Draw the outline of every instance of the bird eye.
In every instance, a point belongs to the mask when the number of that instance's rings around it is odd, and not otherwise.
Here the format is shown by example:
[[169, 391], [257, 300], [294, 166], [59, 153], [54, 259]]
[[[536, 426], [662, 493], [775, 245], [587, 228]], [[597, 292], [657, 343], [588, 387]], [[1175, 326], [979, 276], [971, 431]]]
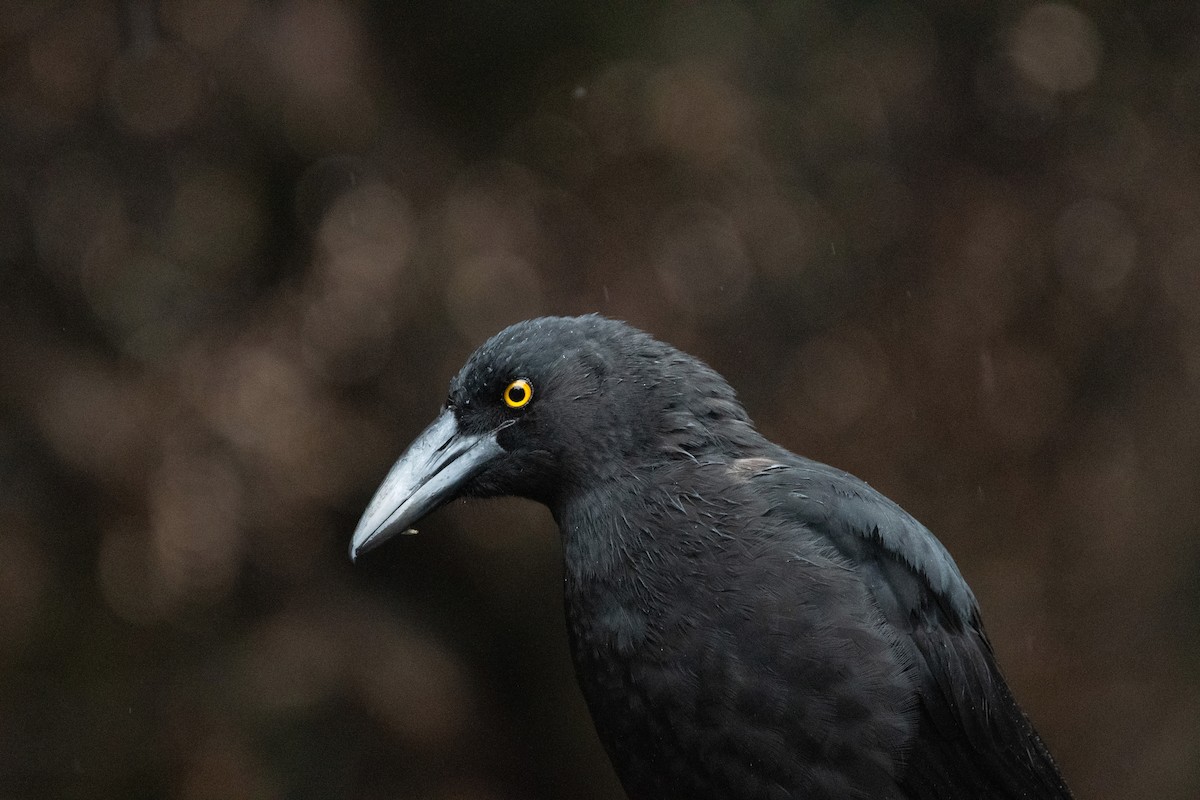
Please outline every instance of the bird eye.
[[504, 391], [502, 395], [504, 401], [507, 406], [514, 409], [522, 408], [532, 400], [533, 388], [527, 379], [518, 379], [509, 384]]

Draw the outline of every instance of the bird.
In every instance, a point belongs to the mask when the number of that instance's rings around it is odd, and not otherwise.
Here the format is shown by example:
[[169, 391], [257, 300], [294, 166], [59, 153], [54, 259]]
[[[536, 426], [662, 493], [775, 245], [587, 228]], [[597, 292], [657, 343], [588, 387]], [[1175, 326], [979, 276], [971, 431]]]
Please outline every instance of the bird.
[[901, 507], [853, 475], [795, 454], [760, 435], [729, 383], [705, 363], [621, 321], [594, 315], [534, 318], [503, 329], [478, 348], [452, 380], [445, 406], [389, 470], [354, 531], [349, 552], [355, 561], [455, 498], [519, 496], [547, 505], [561, 533], [567, 636], [576, 676], [601, 741], [630, 800], [789, 800], [827, 798], [942, 800], [953, 798], [1071, 798], [1060, 771], [999, 670], [975, 597], [944, 545]]

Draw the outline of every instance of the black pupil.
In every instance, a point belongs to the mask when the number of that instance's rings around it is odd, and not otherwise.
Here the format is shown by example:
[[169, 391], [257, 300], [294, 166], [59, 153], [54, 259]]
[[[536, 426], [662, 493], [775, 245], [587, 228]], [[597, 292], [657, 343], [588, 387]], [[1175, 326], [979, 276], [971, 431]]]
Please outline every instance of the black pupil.
[[514, 384], [509, 388], [510, 396], [510, 401], [516, 404], [523, 403], [526, 397], [527, 388], [522, 384]]

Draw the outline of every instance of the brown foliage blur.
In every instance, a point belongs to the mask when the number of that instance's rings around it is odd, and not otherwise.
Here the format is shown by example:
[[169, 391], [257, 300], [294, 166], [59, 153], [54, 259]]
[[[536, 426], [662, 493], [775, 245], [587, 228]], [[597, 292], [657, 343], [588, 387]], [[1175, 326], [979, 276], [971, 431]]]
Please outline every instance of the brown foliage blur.
[[471, 349], [504, 324], [538, 314], [595, 311], [626, 319], [706, 359], [732, 381], [764, 431], [795, 450], [854, 471], [904, 504], [943, 538], [978, 593], [1002, 664], [1081, 798], [1190, 798], [1200, 793], [1200, 486], [1200, 20], [1194, 3], [681, 2], [373, 3], [362, 0], [165, 0], [150, 2], [0, 0], [0, 794], [7, 798], [619, 798], [572, 681], [560, 615], [557, 538], [544, 509], [516, 501], [456, 505], [354, 571], [344, 553], [356, 516], [392, 459], [438, 407], [448, 378]]

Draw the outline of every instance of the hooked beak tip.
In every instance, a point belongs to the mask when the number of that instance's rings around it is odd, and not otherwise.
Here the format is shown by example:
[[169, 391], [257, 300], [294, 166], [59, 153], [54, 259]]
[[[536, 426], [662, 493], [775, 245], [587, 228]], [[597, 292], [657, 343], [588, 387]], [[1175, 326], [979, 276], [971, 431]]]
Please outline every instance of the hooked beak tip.
[[356, 563], [361, 556], [370, 550], [374, 549], [374, 546], [379, 543], [376, 539], [377, 531], [364, 538], [354, 537], [351, 542], [349, 548], [349, 556], [352, 563]]

